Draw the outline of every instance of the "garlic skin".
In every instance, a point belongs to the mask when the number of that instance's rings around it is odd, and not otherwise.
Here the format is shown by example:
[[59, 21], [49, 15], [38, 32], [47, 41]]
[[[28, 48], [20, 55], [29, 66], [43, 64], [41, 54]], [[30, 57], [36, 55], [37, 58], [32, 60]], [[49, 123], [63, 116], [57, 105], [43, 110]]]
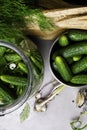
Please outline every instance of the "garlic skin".
[[85, 102], [85, 98], [84, 94], [83, 94], [79, 92], [78, 91], [76, 98], [76, 105], [79, 107], [83, 106], [84, 102]]
[[[34, 106], [34, 110], [38, 112], [45, 112], [47, 109], [47, 104], [57, 95], [65, 88], [65, 86], [60, 84], [60, 85], [55, 86], [55, 90], [54, 87], [51, 92], [48, 96], [39, 98], [39, 96], [42, 96], [38, 94], [40, 93], [37, 94], [35, 98], [36, 98], [36, 100]], [[37, 99], [37, 97], [38, 97], [38, 98]]]

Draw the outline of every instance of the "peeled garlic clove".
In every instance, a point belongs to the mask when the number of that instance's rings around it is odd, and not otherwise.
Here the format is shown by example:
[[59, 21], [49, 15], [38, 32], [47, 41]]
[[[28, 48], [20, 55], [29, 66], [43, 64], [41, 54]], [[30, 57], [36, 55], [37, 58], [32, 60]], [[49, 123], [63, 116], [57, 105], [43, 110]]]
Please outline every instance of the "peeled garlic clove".
[[78, 107], [81, 107], [84, 103], [85, 102], [85, 98], [83, 94], [79, 92], [78, 91], [76, 98], [76, 103]]
[[40, 99], [42, 95], [40, 92], [37, 92], [35, 96], [36, 99]]

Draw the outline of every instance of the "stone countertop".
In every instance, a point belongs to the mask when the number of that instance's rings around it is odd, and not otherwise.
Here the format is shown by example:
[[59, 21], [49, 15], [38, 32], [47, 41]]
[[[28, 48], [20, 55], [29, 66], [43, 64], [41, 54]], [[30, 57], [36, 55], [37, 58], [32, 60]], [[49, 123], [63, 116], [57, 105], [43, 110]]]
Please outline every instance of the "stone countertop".
[[[75, 97], [78, 90], [77, 88], [73, 88], [67, 87], [48, 104], [48, 108], [46, 112], [35, 112], [33, 109], [35, 99], [34, 97], [32, 98], [28, 101], [30, 105], [30, 114], [29, 118], [22, 123], [20, 123], [20, 119], [19, 116], [25, 105], [25, 104], [17, 110], [13, 112], [10, 114], [0, 117], [0, 130], [72, 130], [70, 126], [70, 121], [71, 123], [72, 119], [78, 116], [81, 110], [81, 108], [77, 108], [75, 102], [72, 101], [75, 101]], [[42, 85], [42, 86], [53, 79], [52, 75], [49, 68], [49, 59], [48, 61], [49, 50], [52, 44], [52, 41], [47, 41], [35, 39], [33, 40], [37, 42], [36, 43], [43, 57], [44, 61], [44, 79]], [[87, 116], [85, 120], [87, 121]]]

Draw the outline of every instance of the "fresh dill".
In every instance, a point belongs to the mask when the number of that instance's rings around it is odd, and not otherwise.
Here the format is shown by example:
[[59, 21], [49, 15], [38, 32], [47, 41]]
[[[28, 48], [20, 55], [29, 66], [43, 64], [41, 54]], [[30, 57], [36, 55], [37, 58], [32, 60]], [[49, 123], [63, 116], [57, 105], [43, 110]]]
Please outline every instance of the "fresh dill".
[[43, 10], [37, 9], [30, 9], [29, 12], [29, 14], [27, 18], [28, 22], [36, 24], [40, 27], [41, 30], [50, 30], [54, 29], [55, 26], [54, 25], [50, 19], [44, 16], [43, 12], [41, 11]]
[[27, 7], [24, 5], [22, 0], [17, 0], [19, 1], [14, 0], [10, 1], [12, 0], [0, 0], [0, 39], [3, 40], [11, 42], [15, 41], [16, 38], [22, 36], [23, 36], [22, 31], [19, 29], [25, 26], [24, 16], [27, 14]]
[[[33, 9], [30, 8], [32, 7], [26, 4], [26, 0], [0, 0], [0, 39], [3, 40], [11, 42], [15, 42], [15, 39], [18, 37], [22, 37], [24, 36], [23, 29], [24, 28], [28, 25], [26, 24], [31, 24], [31, 22], [35, 24], [39, 24], [37, 25], [39, 26], [41, 30], [47, 30], [45, 29], [49, 30], [54, 28], [54, 26], [50, 21], [49, 19], [45, 17], [41, 10], [33, 8]], [[27, 17], [28, 19], [25, 18]]]

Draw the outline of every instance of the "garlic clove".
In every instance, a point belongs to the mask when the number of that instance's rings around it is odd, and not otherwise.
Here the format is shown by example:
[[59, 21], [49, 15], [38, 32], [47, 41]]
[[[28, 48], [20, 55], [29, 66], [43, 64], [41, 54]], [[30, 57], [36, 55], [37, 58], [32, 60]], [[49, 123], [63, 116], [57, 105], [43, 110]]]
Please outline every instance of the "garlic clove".
[[79, 108], [80, 107], [84, 104], [85, 100], [85, 97], [82, 93], [78, 92], [76, 98], [76, 104]]
[[42, 95], [40, 92], [37, 92], [35, 96], [36, 99], [40, 99]]

